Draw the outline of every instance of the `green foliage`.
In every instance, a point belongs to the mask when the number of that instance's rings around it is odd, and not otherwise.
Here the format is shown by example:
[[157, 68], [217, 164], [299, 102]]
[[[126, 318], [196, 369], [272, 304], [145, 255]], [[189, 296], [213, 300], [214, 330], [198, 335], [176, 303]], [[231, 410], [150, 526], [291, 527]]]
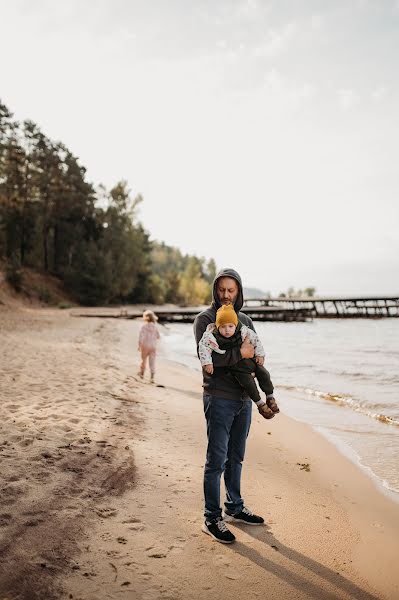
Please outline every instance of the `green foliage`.
[[216, 265], [213, 259], [207, 262], [204, 258], [182, 254], [178, 249], [167, 246], [163, 243], [154, 243], [152, 250], [152, 268], [153, 274], [156, 278], [152, 280], [159, 298], [163, 298], [163, 302], [176, 302], [187, 305], [200, 305], [210, 301], [212, 292], [212, 285], [216, 272]]
[[308, 296], [309, 297], [314, 297], [314, 296], [316, 292], [316, 288], [314, 287], [308, 287], [304, 289], [304, 295]]
[[294, 287], [289, 287], [287, 291], [288, 292], [283, 292], [279, 294], [278, 298], [286, 298], [284, 297], [290, 298], [313, 297], [315, 297], [314, 296], [316, 292], [316, 288], [314, 287], [309, 287], [302, 289], [297, 289], [296, 291]]
[[62, 302], [58, 303], [58, 308], [61, 309], [68, 309], [73, 307], [73, 305], [67, 302]]
[[92, 306], [108, 303], [112, 288], [112, 266], [111, 255], [93, 241], [91, 241], [86, 244], [82, 244], [72, 266], [65, 274], [65, 282], [68, 289], [72, 290], [79, 303]]
[[[20, 266], [29, 266], [41, 271], [52, 273], [63, 279], [66, 289], [81, 303], [90, 305], [105, 304], [113, 302], [178, 302], [198, 304], [210, 300], [211, 284], [216, 271], [215, 261], [191, 256], [183, 256], [178, 249], [151, 241], [149, 236], [137, 219], [137, 208], [143, 200], [140, 195], [132, 196], [126, 181], [119, 181], [109, 192], [101, 185], [96, 191], [86, 178], [86, 170], [64, 144], [50, 140], [32, 121], [14, 122], [12, 113], [0, 101], [0, 257], [4, 256], [10, 260], [6, 278], [19, 290], [22, 283]], [[39, 295], [44, 302], [53, 302], [47, 289], [41, 289]]]
[[210, 291], [210, 285], [203, 276], [202, 266], [202, 261], [194, 256], [190, 256], [187, 261], [186, 266], [180, 278], [179, 293], [185, 305], [204, 304], [209, 297]]
[[54, 301], [53, 295], [51, 293], [46, 287], [40, 287], [37, 291], [39, 300], [47, 304], [52, 304]]

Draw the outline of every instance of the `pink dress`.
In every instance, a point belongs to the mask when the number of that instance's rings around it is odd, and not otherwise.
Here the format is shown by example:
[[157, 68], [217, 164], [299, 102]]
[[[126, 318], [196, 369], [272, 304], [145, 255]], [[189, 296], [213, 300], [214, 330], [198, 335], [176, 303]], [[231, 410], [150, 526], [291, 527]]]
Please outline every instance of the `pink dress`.
[[155, 372], [155, 361], [157, 340], [161, 338], [156, 324], [152, 322], [147, 322], [142, 325], [139, 334], [139, 349], [141, 352], [141, 357], [140, 374], [144, 375], [147, 359], [148, 357], [151, 376], [153, 376]]

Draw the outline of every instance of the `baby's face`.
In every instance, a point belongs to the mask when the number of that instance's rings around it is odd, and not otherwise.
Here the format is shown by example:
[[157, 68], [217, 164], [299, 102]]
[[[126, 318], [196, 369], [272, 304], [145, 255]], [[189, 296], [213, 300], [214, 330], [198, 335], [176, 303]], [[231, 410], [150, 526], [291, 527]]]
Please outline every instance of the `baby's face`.
[[236, 325], [232, 323], [228, 323], [223, 325], [219, 327], [219, 333], [224, 337], [228, 338], [234, 335], [236, 329]]

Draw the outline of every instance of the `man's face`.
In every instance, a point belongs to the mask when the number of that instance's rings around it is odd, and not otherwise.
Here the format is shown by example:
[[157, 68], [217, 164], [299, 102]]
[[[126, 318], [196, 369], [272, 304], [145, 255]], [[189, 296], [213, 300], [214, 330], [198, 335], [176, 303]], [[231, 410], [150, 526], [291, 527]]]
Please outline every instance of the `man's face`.
[[225, 305], [230, 303], [234, 305], [236, 299], [238, 295], [238, 285], [235, 279], [228, 277], [221, 277], [217, 282], [217, 287], [216, 289], [218, 298], [221, 304]]

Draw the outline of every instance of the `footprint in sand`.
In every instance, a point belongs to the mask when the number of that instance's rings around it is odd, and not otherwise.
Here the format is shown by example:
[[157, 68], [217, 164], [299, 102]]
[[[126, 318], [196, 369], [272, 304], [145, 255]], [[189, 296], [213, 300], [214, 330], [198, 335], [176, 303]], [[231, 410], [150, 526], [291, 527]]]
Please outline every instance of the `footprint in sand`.
[[20, 480], [20, 476], [15, 475], [11, 475], [11, 476], [5, 478], [5, 481], [10, 482], [15, 482]]
[[20, 442], [22, 438], [23, 440], [23, 435], [17, 434], [9, 436], [9, 440], [12, 442]]
[[167, 550], [166, 552], [165, 549], [158, 548], [154, 548], [147, 553], [147, 556], [151, 558], [158, 558], [156, 559], [166, 558], [167, 554]]
[[106, 555], [113, 558], [118, 558], [122, 555], [121, 554], [119, 551], [115, 550], [108, 550], [107, 552], [106, 550]]
[[116, 515], [118, 511], [115, 508], [111, 507], [104, 507], [102, 508], [98, 508], [96, 511], [97, 515], [102, 518], [108, 518], [112, 517]]
[[137, 523], [133, 524], [127, 529], [134, 531], [143, 531], [145, 528], [145, 526], [141, 524]]
[[67, 432], [71, 432], [72, 430], [70, 429], [72, 428], [67, 425], [63, 425], [59, 426], [59, 430], [60, 428], [61, 430]]
[[223, 567], [228, 567], [232, 564], [231, 563], [230, 559], [223, 555], [219, 554], [217, 554], [214, 559], [214, 563], [218, 566]]
[[4, 405], [4, 408], [10, 410], [10, 412], [15, 412], [21, 408], [21, 406], [20, 405], [10, 404], [6, 405], [8, 404]]
[[38, 481], [43, 481], [51, 477], [51, 473], [47, 471], [40, 471], [32, 474], [32, 478]]
[[240, 577], [240, 575], [233, 571], [229, 571], [231, 572], [225, 572], [224, 574], [227, 579], [234, 580], [238, 580]]
[[122, 524], [128, 524], [137, 523], [141, 523], [141, 520], [137, 518], [133, 517], [126, 520], [122, 521]]
[[2, 495], [0, 501], [0, 505], [9, 505], [13, 504], [21, 495], [23, 495], [29, 491], [29, 486], [20, 487], [10, 485], [2, 488]]
[[12, 515], [8, 513], [4, 513], [0, 514], [0, 527], [5, 527], [9, 525], [12, 519]]
[[41, 523], [45, 521], [44, 517], [43, 519], [38, 518], [40, 519], [31, 519], [27, 520], [24, 524], [24, 526], [29, 527], [33, 527], [37, 526]]
[[183, 552], [184, 548], [184, 546], [180, 545], [172, 545], [168, 548], [171, 554], [179, 554]]
[[159, 600], [160, 596], [160, 593], [158, 589], [150, 589], [145, 592], [143, 596], [142, 594], [142, 600]]
[[20, 446], [25, 447], [29, 446], [34, 442], [34, 438], [23, 438], [19, 443]]

